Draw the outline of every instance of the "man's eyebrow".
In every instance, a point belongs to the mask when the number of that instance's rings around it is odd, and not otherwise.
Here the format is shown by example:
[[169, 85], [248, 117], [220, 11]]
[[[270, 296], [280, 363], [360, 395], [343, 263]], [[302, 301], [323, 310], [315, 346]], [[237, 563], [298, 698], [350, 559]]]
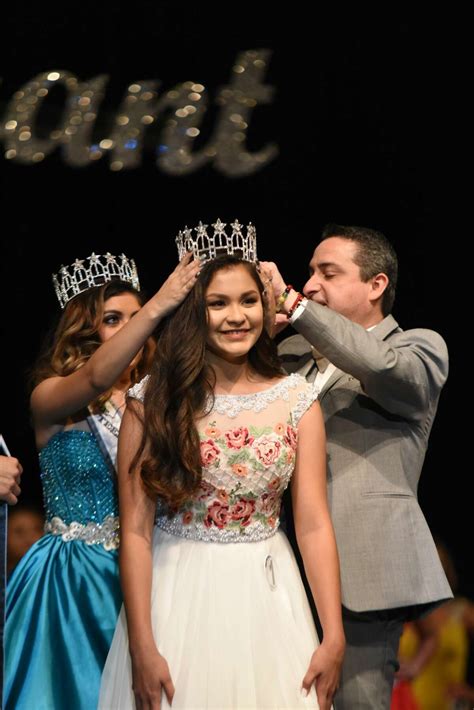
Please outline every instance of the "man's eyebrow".
[[[328, 262], [322, 262], [317, 264], [317, 268], [324, 270], [329, 268], [340, 269], [340, 266], [334, 262], [326, 261]], [[309, 270], [311, 276], [314, 272], [314, 268], [310, 265]]]
[[328, 261], [329, 262], [323, 262], [318, 265], [320, 269], [334, 268], [339, 269], [340, 267], [337, 263]]

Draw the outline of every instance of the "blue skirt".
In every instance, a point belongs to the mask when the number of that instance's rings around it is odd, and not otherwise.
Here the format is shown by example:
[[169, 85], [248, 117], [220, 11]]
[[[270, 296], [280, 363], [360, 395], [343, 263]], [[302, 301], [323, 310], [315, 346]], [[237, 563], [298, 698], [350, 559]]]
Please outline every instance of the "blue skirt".
[[118, 574], [118, 555], [117, 550], [107, 551], [100, 545], [89, 545], [81, 541], [63, 541], [61, 537], [48, 534], [35, 543], [15, 569], [7, 588], [7, 615], [5, 633], [5, 675], [4, 710], [93, 710], [97, 705], [102, 672], [111, 642], [122, 600]]

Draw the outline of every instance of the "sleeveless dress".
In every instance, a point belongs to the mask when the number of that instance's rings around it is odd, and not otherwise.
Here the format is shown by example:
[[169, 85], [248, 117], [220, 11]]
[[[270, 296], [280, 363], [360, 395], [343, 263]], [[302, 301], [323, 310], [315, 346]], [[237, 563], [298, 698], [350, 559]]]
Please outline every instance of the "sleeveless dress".
[[4, 710], [94, 710], [97, 705], [101, 674], [112, 638], [122, 600], [118, 574], [118, 519], [116, 485], [114, 471], [92, 431], [71, 429], [61, 431], [52, 436], [39, 455], [46, 514], [45, 535], [33, 545], [16, 567], [8, 583], [5, 640], [5, 681]]
[[[158, 506], [153, 541], [153, 576], [151, 598], [152, 627], [158, 649], [168, 662], [175, 689], [172, 710], [274, 708], [318, 708], [315, 690], [305, 699], [301, 693], [301, 683], [318, 642], [315, 627], [297, 565], [286, 536], [278, 530], [282, 494], [289, 483], [295, 462], [299, 420], [316, 398], [316, 391], [300, 375], [291, 375], [264, 391], [248, 395], [216, 395], [212, 409], [198, 422], [203, 466], [203, 478], [200, 490], [171, 520]], [[125, 614], [122, 609], [103, 675], [99, 706], [103, 710], [135, 709]], [[146, 382], [142, 381], [128, 393], [142, 401]], [[170, 707], [163, 693], [162, 708]]]
[[[445, 605], [446, 617], [439, 632], [438, 642], [435, 652], [420, 672], [410, 683], [411, 689], [419, 710], [453, 710], [455, 703], [449, 695], [449, 689], [454, 686], [465, 682], [469, 649], [469, 639], [463, 618], [463, 601], [455, 599]], [[407, 660], [415, 656], [418, 649], [419, 639], [411, 624], [407, 624], [401, 637], [399, 655], [402, 660]], [[458, 707], [463, 707], [461, 702]]]

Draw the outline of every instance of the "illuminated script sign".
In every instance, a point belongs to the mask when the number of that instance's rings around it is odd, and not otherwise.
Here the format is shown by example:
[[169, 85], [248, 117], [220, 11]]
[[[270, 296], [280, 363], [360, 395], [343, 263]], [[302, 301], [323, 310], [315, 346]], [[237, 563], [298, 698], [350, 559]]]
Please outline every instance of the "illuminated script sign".
[[[217, 90], [215, 100], [216, 116], [211, 134], [205, 145], [192, 148], [201, 131], [202, 123], [209, 105], [208, 92], [203, 84], [187, 81], [160, 95], [157, 90], [161, 83], [157, 80], [138, 81], [129, 85], [118, 109], [105, 129], [107, 135], [97, 138], [98, 127], [96, 122], [110, 76], [99, 75], [82, 82], [70, 72], [63, 70], [50, 70], [37, 75], [18, 90], [9, 101], [0, 128], [0, 139], [4, 144], [4, 158], [23, 164], [38, 164], [60, 146], [62, 160], [69, 166], [84, 167], [107, 156], [110, 169], [114, 171], [139, 167], [152, 135], [154, 139], [152, 148], [156, 155], [156, 164], [161, 171], [174, 176], [187, 175], [208, 164], [224, 175], [237, 178], [257, 172], [277, 156], [279, 148], [272, 142], [252, 152], [246, 144], [248, 130], [255, 107], [272, 103], [274, 88], [263, 83], [271, 54], [267, 48], [240, 52], [232, 68], [229, 84]], [[65, 97], [63, 114], [51, 126], [51, 95], [57, 87], [61, 87]], [[159, 132], [153, 133], [153, 126], [161, 118]]]

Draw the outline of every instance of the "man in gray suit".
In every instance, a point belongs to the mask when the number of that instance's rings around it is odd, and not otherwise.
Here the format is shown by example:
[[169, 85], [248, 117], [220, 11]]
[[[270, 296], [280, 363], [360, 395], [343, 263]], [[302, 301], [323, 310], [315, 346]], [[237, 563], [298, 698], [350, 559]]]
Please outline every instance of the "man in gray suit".
[[274, 263], [264, 262], [261, 267], [270, 275], [281, 320], [289, 320], [299, 334], [285, 339], [279, 349], [287, 372], [301, 372], [320, 389], [319, 398], [325, 419], [328, 457], [328, 494], [340, 557], [344, 624], [347, 644], [339, 691], [335, 699], [335, 710], [389, 710], [402, 622], [426, 613], [452, 595], [437, 554], [434, 542], [417, 500], [417, 487], [441, 389], [448, 375], [448, 353], [443, 339], [433, 331], [422, 329], [403, 331], [390, 314], [394, 299], [397, 276], [397, 258], [392, 246], [381, 233], [363, 228], [328, 225], [310, 261], [310, 277], [303, 289], [306, 299], [286, 284]]

